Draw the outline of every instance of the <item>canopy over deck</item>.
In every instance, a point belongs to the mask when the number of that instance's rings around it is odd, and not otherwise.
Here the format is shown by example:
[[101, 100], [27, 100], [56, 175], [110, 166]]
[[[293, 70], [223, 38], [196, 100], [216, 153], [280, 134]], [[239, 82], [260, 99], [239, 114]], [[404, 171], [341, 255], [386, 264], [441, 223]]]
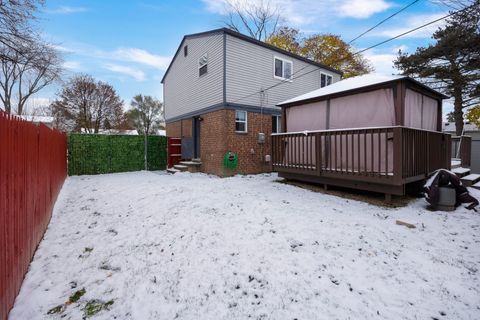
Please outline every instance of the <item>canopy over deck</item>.
[[310, 92], [279, 103], [277, 106], [286, 107], [318, 101], [325, 100], [339, 95], [352, 94], [358, 91], [367, 91], [371, 88], [373, 90], [380, 86], [399, 81], [401, 80], [410, 82], [414, 85], [422, 88], [432, 94], [433, 96], [444, 99], [448, 98], [447, 96], [407, 76], [399, 75], [392, 75], [368, 74], [366, 75], [354, 77], [339, 81], [333, 84]]

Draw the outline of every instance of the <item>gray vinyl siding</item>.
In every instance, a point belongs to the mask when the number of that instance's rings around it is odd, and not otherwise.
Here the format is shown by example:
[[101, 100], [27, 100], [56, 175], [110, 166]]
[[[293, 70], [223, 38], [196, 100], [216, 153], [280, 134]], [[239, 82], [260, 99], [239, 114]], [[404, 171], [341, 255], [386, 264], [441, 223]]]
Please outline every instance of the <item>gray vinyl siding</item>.
[[[287, 82], [269, 90], [265, 94], [263, 106], [268, 107], [273, 107], [278, 103], [294, 97], [314, 90], [320, 88], [320, 72], [333, 76], [333, 82], [340, 80], [340, 75], [327, 70], [321, 69], [317, 66], [305, 62], [279, 53], [273, 50], [240, 39], [227, 34], [226, 37], [226, 97], [227, 103], [242, 104], [256, 106], [260, 106], [260, 94], [255, 92], [283, 81], [274, 77], [274, 57], [278, 57], [292, 62], [292, 72], [294, 76], [292, 82]], [[316, 69], [317, 70], [310, 73], [297, 79], [294, 77]]]
[[[223, 32], [216, 34], [206, 35], [199, 37], [191, 38], [187, 38], [175, 57], [170, 69], [164, 80], [164, 93], [165, 115], [167, 121], [172, 118], [223, 102]], [[208, 73], [199, 77], [198, 60], [204, 53], [208, 53]], [[188, 56], [184, 57], [183, 47], [188, 44]]]

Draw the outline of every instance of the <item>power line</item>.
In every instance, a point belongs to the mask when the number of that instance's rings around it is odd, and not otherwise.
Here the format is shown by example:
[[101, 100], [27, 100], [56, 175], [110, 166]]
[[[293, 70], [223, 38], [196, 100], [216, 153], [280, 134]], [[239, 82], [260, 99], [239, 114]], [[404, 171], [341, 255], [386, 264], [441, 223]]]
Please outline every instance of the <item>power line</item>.
[[350, 44], [362, 37], [364, 35], [373, 30], [385, 22], [402, 12], [410, 7], [416, 3], [420, 1], [421, 0], [416, 0], [412, 2], [398, 11], [389, 16], [378, 23], [372, 27], [362, 33], [353, 39], [348, 42], [348, 44]]
[[[372, 27], [362, 33], [347, 43], [350, 44], [356, 40], [357, 40], [366, 34], [382, 24], [395, 16], [399, 14], [411, 6], [420, 1], [421, 0], [414, 0], [414, 1], [399, 10], [381, 21]], [[291, 76], [292, 76], [292, 78], [301, 71], [309, 67], [311, 67], [310, 65], [306, 65], [293, 73]], [[239, 99], [234, 101], [234, 102], [245, 99], [246, 98], [241, 98]], [[256, 92], [248, 96], [249, 97], [258, 93]], [[259, 91], [261, 92], [265, 92], [263, 91], [268, 90], [268, 88], [264, 90]], [[315, 70], [312, 70], [312, 72], [319, 69], [315, 68]], [[282, 81], [278, 82], [281, 83], [285, 83]]]
[[[472, 5], [465, 8], [451, 13], [442, 17], [429, 22], [415, 28], [409, 30], [398, 35], [366, 48], [358, 51], [352, 54], [354, 56], [384, 44], [411, 33], [430, 25], [457, 14], [469, 9], [474, 5]], [[263, 89], [260, 91], [253, 92], [253, 93], [240, 98], [233, 101], [234, 102], [240, 101], [255, 95], [261, 92], [263, 92], [271, 89], [286, 83], [289, 83], [289, 81], [282, 81]], [[297, 79], [316, 71], [320, 70], [321, 68], [317, 67], [314, 69], [300, 75], [294, 78]], [[346, 59], [344, 58], [333, 62], [336, 63], [341, 62]], [[307, 68], [305, 66], [297, 71]]]
[[442, 17], [422, 25], [415, 28], [402, 33], [396, 36], [383, 41], [377, 44], [361, 50], [353, 54], [355, 55], [366, 51], [386, 43], [416, 31], [420, 29], [440, 21], [459, 13], [464, 11], [471, 8], [467, 7], [463, 9], [455, 12], [454, 12]]

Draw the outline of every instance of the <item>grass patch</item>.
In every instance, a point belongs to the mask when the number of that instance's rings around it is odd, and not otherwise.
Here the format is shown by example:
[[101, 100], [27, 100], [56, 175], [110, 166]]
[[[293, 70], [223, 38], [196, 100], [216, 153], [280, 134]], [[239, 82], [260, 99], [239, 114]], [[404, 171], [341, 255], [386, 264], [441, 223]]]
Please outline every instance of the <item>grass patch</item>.
[[91, 317], [103, 310], [110, 310], [110, 306], [113, 305], [114, 301], [112, 300], [105, 302], [101, 300], [96, 299], [88, 301], [83, 310], [84, 310], [84, 319]]
[[85, 288], [82, 289], [77, 291], [69, 297], [69, 301], [70, 303], [74, 303], [78, 301], [86, 292]]
[[65, 305], [59, 305], [57, 306], [56, 306], [50, 309], [47, 313], [49, 315], [60, 313], [62, 313], [65, 309]]

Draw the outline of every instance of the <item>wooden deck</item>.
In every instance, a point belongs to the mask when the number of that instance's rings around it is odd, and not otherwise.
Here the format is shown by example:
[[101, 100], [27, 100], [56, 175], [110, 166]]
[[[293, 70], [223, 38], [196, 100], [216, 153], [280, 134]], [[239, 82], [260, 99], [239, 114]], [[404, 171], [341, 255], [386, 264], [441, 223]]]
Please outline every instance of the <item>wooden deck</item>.
[[273, 170], [278, 172], [279, 176], [291, 179], [328, 185], [334, 185], [380, 192], [387, 194], [404, 195], [406, 183], [423, 180], [432, 172], [440, 168], [450, 169], [451, 161], [451, 135], [438, 132], [396, 126], [390, 127], [311, 131], [292, 133], [282, 133], [272, 135], [272, 160]]

